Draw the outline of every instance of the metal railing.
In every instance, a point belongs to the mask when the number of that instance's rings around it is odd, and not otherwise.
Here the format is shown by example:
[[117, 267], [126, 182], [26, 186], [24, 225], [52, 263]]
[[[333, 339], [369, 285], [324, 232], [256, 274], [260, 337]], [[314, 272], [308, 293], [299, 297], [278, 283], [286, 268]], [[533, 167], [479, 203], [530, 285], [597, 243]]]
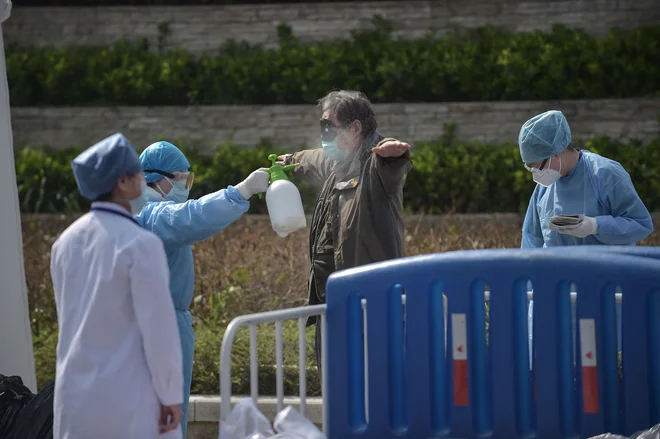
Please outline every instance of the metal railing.
[[[324, 347], [326, 343], [326, 305], [315, 305], [240, 316], [231, 321], [227, 328], [223, 338], [220, 357], [220, 368], [221, 422], [228, 416], [231, 410], [231, 357], [233, 344], [238, 330], [244, 327], [249, 327], [250, 333], [250, 395], [256, 406], [258, 399], [258, 363], [257, 340], [257, 325], [267, 323], [275, 323], [276, 333], [276, 384], [277, 412], [281, 411], [284, 407], [283, 346], [283, 327], [282, 323], [286, 320], [297, 320], [299, 329], [299, 379], [300, 413], [305, 417], [307, 392], [306, 385], [306, 350], [307, 346], [306, 331], [306, 319], [315, 316], [320, 318], [321, 332], [321, 342]], [[326, 365], [325, 351], [322, 351], [322, 363], [321, 392], [324, 403], [322, 409], [322, 422], [323, 430], [327, 435], [327, 408], [325, 402], [327, 392]]]

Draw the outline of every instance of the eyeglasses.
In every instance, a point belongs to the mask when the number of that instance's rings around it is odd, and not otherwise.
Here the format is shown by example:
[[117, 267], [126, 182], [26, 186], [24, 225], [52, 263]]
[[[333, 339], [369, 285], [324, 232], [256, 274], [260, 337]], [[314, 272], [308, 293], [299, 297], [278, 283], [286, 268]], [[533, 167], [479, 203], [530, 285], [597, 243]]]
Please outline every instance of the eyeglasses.
[[192, 187], [194, 180], [194, 172], [190, 171], [182, 172], [174, 172], [172, 173], [159, 170], [150, 169], [142, 171], [145, 173], [156, 173], [165, 177], [173, 181], [185, 181], [185, 189], [189, 191]]
[[541, 170], [543, 170], [546, 165], [548, 161], [548, 159], [544, 159], [540, 164], [540, 166], [536, 166], [536, 163], [530, 164], [532, 165], [524, 164], [524, 165], [527, 170], [531, 172], [536, 169], [540, 171]]
[[327, 119], [320, 119], [321, 136], [323, 141], [329, 142], [335, 140], [338, 134], [339, 127], [337, 127], [334, 123]]

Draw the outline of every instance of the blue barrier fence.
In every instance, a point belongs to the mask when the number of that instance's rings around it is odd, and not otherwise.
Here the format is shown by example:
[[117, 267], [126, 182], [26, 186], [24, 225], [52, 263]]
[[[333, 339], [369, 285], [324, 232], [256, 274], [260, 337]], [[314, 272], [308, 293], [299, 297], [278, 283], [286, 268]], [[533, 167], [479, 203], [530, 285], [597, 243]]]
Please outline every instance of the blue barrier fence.
[[[587, 438], [607, 431], [628, 435], [660, 422], [660, 259], [660, 250], [646, 247], [610, 248], [573, 247], [556, 250], [492, 250], [457, 252], [408, 258], [342, 271], [330, 277], [327, 289], [327, 374], [329, 438], [509, 438]], [[527, 281], [534, 284], [534, 368], [529, 370], [527, 311]], [[618, 378], [615, 294], [617, 286], [623, 291], [622, 322], [623, 380]], [[575, 359], [570, 300], [570, 283], [577, 286]], [[362, 300], [367, 300], [367, 370], [365, 374]], [[491, 291], [488, 336], [485, 321], [484, 286]], [[448, 297], [447, 352], [446, 356], [442, 293]], [[401, 295], [406, 292], [405, 320], [402, 316]], [[369, 386], [365, 402], [365, 379]]]

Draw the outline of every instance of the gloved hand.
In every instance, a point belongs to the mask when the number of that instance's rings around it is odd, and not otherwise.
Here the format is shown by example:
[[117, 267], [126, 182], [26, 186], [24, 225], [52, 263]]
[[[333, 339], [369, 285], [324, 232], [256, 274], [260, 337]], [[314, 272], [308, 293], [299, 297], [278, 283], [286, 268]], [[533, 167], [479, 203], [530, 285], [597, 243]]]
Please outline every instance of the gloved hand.
[[241, 197], [247, 200], [252, 196], [266, 191], [268, 187], [270, 178], [270, 174], [266, 172], [267, 168], [261, 168], [251, 173], [251, 174], [244, 180], [235, 186]]
[[584, 238], [590, 235], [596, 234], [598, 230], [598, 226], [596, 218], [584, 216], [582, 222], [575, 228], [559, 230], [559, 233], [571, 235], [580, 238]]

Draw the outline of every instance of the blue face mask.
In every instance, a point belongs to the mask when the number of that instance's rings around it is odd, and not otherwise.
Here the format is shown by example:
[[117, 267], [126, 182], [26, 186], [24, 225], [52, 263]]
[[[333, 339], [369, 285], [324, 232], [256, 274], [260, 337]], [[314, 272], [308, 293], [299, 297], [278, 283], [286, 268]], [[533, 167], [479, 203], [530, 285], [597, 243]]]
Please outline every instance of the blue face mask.
[[337, 161], [342, 161], [346, 159], [347, 154], [347, 150], [342, 150], [338, 148], [337, 139], [328, 142], [326, 141], [321, 141], [323, 152], [324, 154], [331, 159]]

